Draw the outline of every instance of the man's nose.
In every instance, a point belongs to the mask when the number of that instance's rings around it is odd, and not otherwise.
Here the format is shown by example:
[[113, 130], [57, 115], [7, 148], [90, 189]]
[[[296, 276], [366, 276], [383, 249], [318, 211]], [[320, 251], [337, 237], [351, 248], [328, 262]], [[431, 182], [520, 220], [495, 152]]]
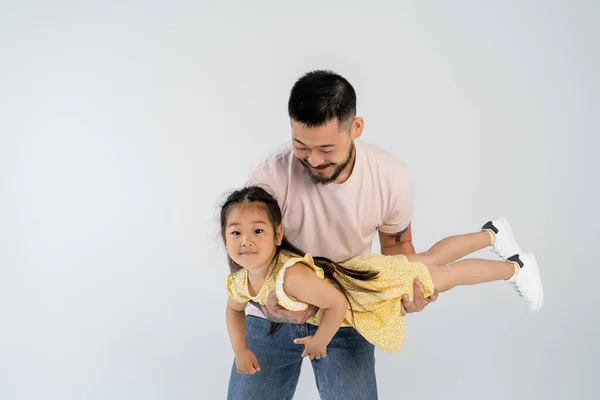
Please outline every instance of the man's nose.
[[311, 155], [310, 153], [307, 160], [312, 167], [317, 167], [323, 164], [324, 160], [323, 157], [316, 154], [314, 153], [316, 152], [312, 152]]

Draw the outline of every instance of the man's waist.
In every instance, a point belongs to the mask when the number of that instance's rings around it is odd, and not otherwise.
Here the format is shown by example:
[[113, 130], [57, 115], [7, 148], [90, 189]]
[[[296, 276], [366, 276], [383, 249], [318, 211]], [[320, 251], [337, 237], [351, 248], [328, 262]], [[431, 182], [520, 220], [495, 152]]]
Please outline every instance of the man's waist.
[[250, 303], [248, 303], [245, 310], [246, 314], [246, 315], [250, 315], [258, 317], [265, 319], [267, 319], [266, 317], [262, 312], [262, 311], [252, 304]]

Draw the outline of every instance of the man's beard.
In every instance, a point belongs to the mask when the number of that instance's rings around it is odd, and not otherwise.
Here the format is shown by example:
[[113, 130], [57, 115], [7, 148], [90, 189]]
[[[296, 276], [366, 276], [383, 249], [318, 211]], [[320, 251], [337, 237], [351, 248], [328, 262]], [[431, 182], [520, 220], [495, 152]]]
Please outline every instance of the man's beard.
[[351, 162], [353, 153], [356, 147], [353, 142], [349, 152], [349, 153], [345, 161], [336, 167], [333, 174], [329, 177], [324, 177], [316, 176], [313, 174], [307, 161], [303, 160], [300, 160], [303, 167], [304, 167], [305, 171], [314, 183], [324, 185], [334, 182], [340, 175], [343, 171]]

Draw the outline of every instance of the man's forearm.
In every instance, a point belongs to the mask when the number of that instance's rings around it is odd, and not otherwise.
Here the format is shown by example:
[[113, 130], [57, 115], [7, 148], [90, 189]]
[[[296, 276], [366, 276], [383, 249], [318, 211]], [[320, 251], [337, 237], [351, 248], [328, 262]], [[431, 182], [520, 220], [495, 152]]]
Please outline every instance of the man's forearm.
[[291, 311], [284, 308], [278, 303], [278, 299], [275, 290], [267, 298], [266, 304], [262, 309], [263, 312], [270, 321], [277, 323], [290, 323], [299, 324], [304, 323], [317, 313], [318, 308], [309, 304], [305, 310], [301, 311]]

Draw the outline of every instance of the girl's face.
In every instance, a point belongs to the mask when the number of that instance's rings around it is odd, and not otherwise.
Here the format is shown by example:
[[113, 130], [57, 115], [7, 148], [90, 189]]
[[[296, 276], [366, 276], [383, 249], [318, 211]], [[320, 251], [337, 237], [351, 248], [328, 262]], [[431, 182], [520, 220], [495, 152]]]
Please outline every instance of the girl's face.
[[228, 214], [224, 235], [224, 239], [228, 254], [239, 265], [250, 270], [258, 270], [269, 266], [276, 252], [276, 246], [280, 245], [283, 235], [283, 228], [280, 226], [275, 230], [269, 219], [267, 207], [259, 203], [243, 203], [232, 208]]

